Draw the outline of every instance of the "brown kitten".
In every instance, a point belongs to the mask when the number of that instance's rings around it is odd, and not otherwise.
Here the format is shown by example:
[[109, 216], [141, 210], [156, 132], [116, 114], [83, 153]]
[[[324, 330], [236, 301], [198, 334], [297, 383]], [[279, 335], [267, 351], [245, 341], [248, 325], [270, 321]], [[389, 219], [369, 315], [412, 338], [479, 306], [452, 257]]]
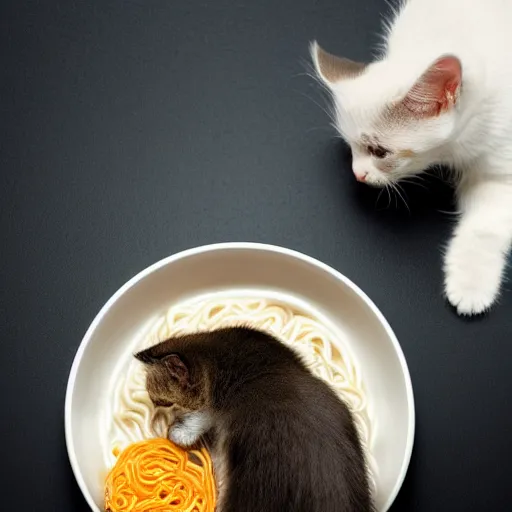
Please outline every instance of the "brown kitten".
[[364, 456], [351, 413], [326, 383], [313, 376], [295, 352], [268, 334], [248, 328], [228, 328], [169, 339], [135, 355], [147, 365], [147, 388], [154, 405], [173, 406], [179, 410], [178, 420], [170, 429], [169, 438], [182, 446], [191, 446], [205, 433], [211, 439], [217, 479], [220, 484], [217, 512], [371, 512], [373, 508]]

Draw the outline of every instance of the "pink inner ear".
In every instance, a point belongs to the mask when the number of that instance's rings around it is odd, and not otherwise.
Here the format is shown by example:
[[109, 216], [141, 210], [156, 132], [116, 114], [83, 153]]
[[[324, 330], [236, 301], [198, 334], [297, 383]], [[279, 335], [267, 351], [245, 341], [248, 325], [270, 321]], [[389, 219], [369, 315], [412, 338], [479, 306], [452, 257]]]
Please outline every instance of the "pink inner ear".
[[412, 88], [404, 99], [403, 102], [406, 108], [416, 115], [422, 117], [431, 117], [436, 116], [454, 106], [458, 98], [462, 76], [461, 64], [458, 58], [451, 56], [444, 56], [433, 63]]

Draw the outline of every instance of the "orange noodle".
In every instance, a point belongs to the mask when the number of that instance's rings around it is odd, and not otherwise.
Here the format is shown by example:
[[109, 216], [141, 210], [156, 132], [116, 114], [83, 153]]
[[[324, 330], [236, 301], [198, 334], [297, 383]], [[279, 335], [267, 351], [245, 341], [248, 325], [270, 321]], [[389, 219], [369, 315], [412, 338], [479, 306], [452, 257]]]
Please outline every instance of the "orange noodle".
[[121, 454], [106, 479], [105, 502], [105, 512], [213, 512], [215, 508], [216, 494], [212, 463], [209, 453], [204, 447], [187, 451], [175, 445], [167, 439], [156, 438], [131, 444]]

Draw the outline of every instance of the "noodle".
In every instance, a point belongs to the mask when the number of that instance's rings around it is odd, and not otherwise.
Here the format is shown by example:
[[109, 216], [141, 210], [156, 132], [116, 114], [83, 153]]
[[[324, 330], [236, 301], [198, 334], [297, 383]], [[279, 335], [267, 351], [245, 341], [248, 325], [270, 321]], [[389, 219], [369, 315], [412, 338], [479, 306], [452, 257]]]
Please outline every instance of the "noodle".
[[196, 450], [186, 451], [165, 439], [153, 439], [132, 444], [121, 453], [115, 465], [107, 477], [105, 496], [105, 511], [110, 512], [213, 512], [215, 508], [216, 494], [211, 457], [204, 447]]
[[[187, 333], [239, 325], [250, 326], [270, 333], [298, 352], [313, 374], [327, 382], [351, 409], [361, 440], [369, 469], [370, 482], [374, 490], [377, 467], [371, 453], [372, 439], [371, 414], [362, 377], [362, 373], [350, 351], [349, 345], [340, 333], [329, 326], [328, 322], [322, 322], [283, 302], [258, 298], [222, 298], [215, 297], [188, 300], [174, 305], [164, 314], [156, 318], [135, 348], [142, 349], [173, 336]], [[109, 468], [116, 462], [111, 453], [113, 449], [123, 449], [131, 443], [141, 440], [156, 437], [167, 437], [167, 432], [172, 420], [169, 409], [154, 408], [145, 388], [145, 375], [143, 365], [133, 358], [127, 370], [120, 375], [115, 382], [114, 400], [106, 414], [108, 436], [104, 448], [105, 462]]]

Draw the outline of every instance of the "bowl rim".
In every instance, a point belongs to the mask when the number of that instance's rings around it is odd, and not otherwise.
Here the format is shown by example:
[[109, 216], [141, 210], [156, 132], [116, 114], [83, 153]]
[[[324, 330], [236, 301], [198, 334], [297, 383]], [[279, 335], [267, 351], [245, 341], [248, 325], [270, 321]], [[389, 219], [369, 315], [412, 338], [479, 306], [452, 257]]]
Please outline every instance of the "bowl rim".
[[329, 274], [349, 287], [367, 305], [383, 327], [392, 343], [401, 366], [406, 388], [406, 396], [408, 407], [408, 433], [405, 450], [405, 456], [402, 462], [399, 477], [383, 508], [384, 512], [390, 508], [403, 484], [410, 462], [413, 449], [415, 433], [415, 404], [412, 383], [407, 363], [401, 346], [389, 323], [379, 309], [364, 291], [348, 278], [330, 266], [314, 258], [296, 250], [270, 244], [251, 242], [225, 242], [204, 245], [184, 250], [163, 258], [142, 270], [124, 284], [110, 297], [97, 314], [83, 337], [74, 358], [69, 375], [66, 389], [64, 413], [65, 438], [67, 451], [71, 467], [78, 485], [91, 510], [100, 512], [86, 485], [81, 472], [75, 450], [71, 429], [72, 401], [76, 379], [83, 355], [95, 330], [115, 302], [125, 293], [137, 283], [155, 271], [169, 264], [182, 259], [204, 253], [222, 250], [249, 250], [271, 252], [295, 258], [311, 265]]

